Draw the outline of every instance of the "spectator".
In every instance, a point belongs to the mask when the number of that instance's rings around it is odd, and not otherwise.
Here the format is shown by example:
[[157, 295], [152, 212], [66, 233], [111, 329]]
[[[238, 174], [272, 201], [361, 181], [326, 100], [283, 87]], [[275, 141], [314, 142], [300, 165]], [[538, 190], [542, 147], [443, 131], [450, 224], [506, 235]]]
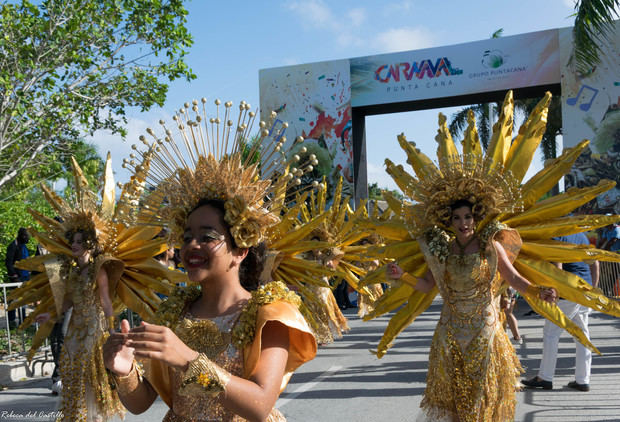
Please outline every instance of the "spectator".
[[601, 234], [601, 241], [599, 249], [603, 249], [616, 252], [620, 251], [620, 224], [613, 224], [604, 228]]
[[[30, 239], [27, 229], [22, 227], [18, 231], [17, 238], [8, 245], [7, 249], [5, 262], [10, 283], [23, 282], [30, 279], [30, 271], [15, 268], [15, 263], [30, 256], [29, 252], [27, 248], [27, 244]], [[9, 323], [11, 327], [18, 325], [16, 321], [16, 311], [14, 310], [8, 312]], [[25, 319], [25, 312], [24, 308], [20, 308], [20, 312], [21, 320]]]
[[[543, 354], [538, 375], [531, 379], [521, 381], [526, 386], [532, 388], [542, 388], [548, 390], [553, 388], [552, 383], [555, 372], [559, 339], [563, 329], [546, 320], [543, 330]], [[568, 383], [568, 387], [581, 391], [589, 391], [590, 374], [592, 355], [590, 350], [575, 340], [576, 349], [575, 380]], [[558, 301], [558, 306], [568, 318], [572, 320], [584, 333], [589, 340], [588, 320], [591, 309], [575, 303], [562, 299]], [[579, 262], [558, 264], [559, 267], [580, 277], [589, 283], [594, 287], [598, 287], [599, 277], [599, 264], [597, 260], [590, 264]], [[559, 237], [554, 239], [574, 244], [589, 245], [588, 238], [582, 233]]]

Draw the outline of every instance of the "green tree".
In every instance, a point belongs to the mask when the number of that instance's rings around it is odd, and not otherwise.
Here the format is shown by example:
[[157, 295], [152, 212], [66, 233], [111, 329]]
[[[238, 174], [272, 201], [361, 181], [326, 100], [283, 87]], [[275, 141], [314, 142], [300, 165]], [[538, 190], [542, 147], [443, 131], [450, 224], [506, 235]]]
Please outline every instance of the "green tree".
[[578, 71], [583, 74], [591, 73], [591, 69], [600, 63], [601, 45], [606, 43], [613, 39], [614, 29], [614, 19], [620, 17], [620, 0], [577, 0], [575, 3], [575, 20], [573, 29], [574, 45], [573, 57]]
[[182, 0], [46, 0], [35, 3], [23, 0], [18, 4], [2, 4], [0, 10], [0, 165], [0, 190], [23, 170], [52, 162], [47, 155], [54, 150], [49, 148], [78, 137], [79, 133], [105, 129], [125, 136], [126, 107], [138, 107], [143, 110], [164, 103], [167, 91], [166, 82], [181, 78], [190, 80], [196, 77], [183, 60], [193, 40], [185, 26], [187, 13]]
[[37, 190], [40, 183], [44, 182], [51, 183], [72, 178], [71, 156], [75, 157], [91, 186], [98, 190], [105, 163], [99, 155], [96, 147], [82, 140], [72, 141], [67, 140], [53, 145], [48, 145], [43, 152], [47, 160], [46, 164], [22, 170], [0, 193], [0, 201], [9, 200], [22, 200], [28, 197], [32, 192]]
[[384, 188], [380, 188], [377, 182], [372, 183], [368, 185], [368, 200], [383, 200], [383, 192], [386, 191], [390, 192], [393, 196], [401, 200], [405, 197], [397, 190], [391, 190]]

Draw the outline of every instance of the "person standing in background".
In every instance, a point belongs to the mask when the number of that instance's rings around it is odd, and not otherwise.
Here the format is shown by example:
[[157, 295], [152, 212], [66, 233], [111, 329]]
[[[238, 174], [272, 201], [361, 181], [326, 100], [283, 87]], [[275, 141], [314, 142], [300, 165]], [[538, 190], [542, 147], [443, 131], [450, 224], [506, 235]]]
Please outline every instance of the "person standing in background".
[[[27, 244], [31, 238], [26, 228], [21, 227], [18, 231], [17, 237], [7, 248], [5, 263], [9, 279], [9, 283], [23, 282], [30, 279], [30, 271], [15, 268], [15, 263], [29, 257], [30, 254], [27, 248]], [[12, 328], [18, 325], [16, 318], [16, 310], [12, 310], [8, 312], [9, 323]], [[24, 308], [20, 308], [21, 320], [25, 320], [25, 312]]]
[[[531, 388], [541, 388], [550, 391], [553, 387], [552, 383], [556, 368], [558, 347], [562, 328], [547, 320], [543, 329], [543, 353], [538, 374], [537, 376], [528, 380], [522, 380], [522, 384]], [[592, 352], [575, 339], [576, 350], [575, 373], [575, 380], [568, 383], [567, 387], [582, 391], [589, 391]], [[564, 314], [580, 328], [589, 340], [588, 320], [591, 309], [565, 299], [560, 299], [557, 304]], [[581, 262], [565, 263], [558, 263], [557, 266], [580, 277], [596, 288], [599, 282], [599, 264], [597, 260], [590, 263]], [[558, 237], [553, 239], [574, 244], [588, 245], [589, 241], [583, 232], [571, 235]]]

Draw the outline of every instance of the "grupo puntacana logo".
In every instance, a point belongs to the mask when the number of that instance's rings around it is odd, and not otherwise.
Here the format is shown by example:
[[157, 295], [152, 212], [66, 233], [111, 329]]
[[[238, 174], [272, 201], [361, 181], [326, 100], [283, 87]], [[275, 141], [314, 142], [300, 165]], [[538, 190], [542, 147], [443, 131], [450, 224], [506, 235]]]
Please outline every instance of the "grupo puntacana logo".
[[502, 66], [506, 61], [506, 57], [502, 51], [498, 50], [486, 50], [483, 54], [481, 62], [484, 67], [491, 69], [496, 69]]

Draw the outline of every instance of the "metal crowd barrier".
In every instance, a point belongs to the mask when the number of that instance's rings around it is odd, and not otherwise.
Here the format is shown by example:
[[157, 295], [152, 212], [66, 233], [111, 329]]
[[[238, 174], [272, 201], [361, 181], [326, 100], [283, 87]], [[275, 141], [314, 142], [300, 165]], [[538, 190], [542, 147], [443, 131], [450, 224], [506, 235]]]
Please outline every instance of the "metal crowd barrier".
[[620, 263], [616, 262], [600, 262], [599, 279], [599, 288], [603, 291], [605, 295], [611, 298], [620, 299]]
[[[9, 317], [7, 298], [7, 291], [21, 286], [22, 282], [15, 282], [13, 283], [4, 283], [0, 284], [2, 286], [4, 319], [3, 329], [6, 330], [6, 337], [8, 353], [2, 358], [13, 357], [13, 347], [11, 339], [11, 328], [15, 328], [21, 324], [25, 316], [25, 306], [15, 310], [15, 323], [14, 327], [11, 327]], [[26, 342], [27, 336], [24, 330], [20, 332], [21, 341], [21, 351], [14, 354], [26, 354]]]

